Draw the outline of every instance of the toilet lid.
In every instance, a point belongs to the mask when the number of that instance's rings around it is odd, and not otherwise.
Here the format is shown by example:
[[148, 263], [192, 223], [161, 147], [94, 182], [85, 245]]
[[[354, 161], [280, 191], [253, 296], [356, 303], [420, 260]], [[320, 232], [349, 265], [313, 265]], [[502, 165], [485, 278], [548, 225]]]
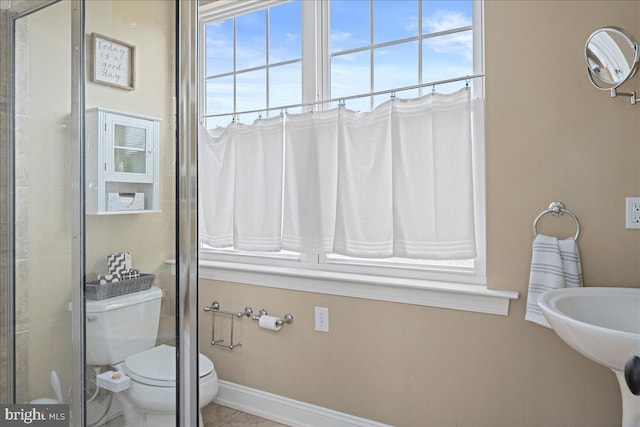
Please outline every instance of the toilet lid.
[[[125, 365], [126, 373], [135, 380], [144, 383], [154, 385], [175, 386], [176, 376], [176, 354], [175, 347], [162, 344], [158, 346], [127, 357], [125, 361]], [[199, 377], [201, 378], [209, 374], [214, 368], [213, 362], [203, 354], [199, 354]]]

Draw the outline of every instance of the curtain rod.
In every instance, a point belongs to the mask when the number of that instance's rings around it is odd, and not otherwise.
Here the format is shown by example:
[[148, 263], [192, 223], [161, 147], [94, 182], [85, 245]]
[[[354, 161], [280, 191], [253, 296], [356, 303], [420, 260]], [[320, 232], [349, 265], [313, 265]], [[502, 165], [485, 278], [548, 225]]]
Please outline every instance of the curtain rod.
[[212, 117], [235, 116], [243, 114], [266, 112], [276, 110], [285, 110], [289, 108], [294, 108], [310, 106], [334, 102], [338, 102], [342, 104], [347, 100], [364, 97], [380, 95], [398, 92], [425, 87], [432, 86], [435, 88], [435, 86], [454, 82], [484, 77], [484, 74], [475, 74], [454, 78], [419, 84], [391, 89], [376, 91], [362, 94], [346, 96], [320, 101], [292, 104], [288, 105], [236, 112], [204, 115], [199, 118], [204, 119]]

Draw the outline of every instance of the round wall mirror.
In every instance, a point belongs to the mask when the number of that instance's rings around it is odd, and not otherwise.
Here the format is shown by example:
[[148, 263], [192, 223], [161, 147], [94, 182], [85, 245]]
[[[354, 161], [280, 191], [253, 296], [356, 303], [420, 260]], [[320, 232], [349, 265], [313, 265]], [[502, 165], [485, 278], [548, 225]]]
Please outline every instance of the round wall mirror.
[[629, 34], [619, 27], [604, 27], [593, 32], [587, 41], [585, 51], [588, 73], [591, 83], [599, 89], [608, 90], [615, 89], [633, 77], [640, 67], [640, 48], [636, 40]]

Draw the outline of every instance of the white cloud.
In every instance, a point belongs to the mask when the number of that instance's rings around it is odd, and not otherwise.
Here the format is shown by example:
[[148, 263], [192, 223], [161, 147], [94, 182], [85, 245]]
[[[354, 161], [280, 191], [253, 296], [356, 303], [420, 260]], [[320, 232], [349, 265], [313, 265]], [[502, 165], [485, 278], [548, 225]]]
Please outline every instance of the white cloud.
[[[473, 39], [470, 31], [465, 31], [427, 39], [423, 41], [424, 46], [433, 51], [439, 54], [449, 54], [453, 53], [461, 55], [468, 60], [473, 59]], [[459, 12], [443, 10], [439, 10], [432, 16], [423, 18], [423, 31], [426, 33], [435, 33], [472, 25], [471, 17], [465, 15]]]
[[422, 21], [423, 31], [426, 33], [440, 32], [456, 28], [468, 26], [472, 25], [472, 21], [470, 17], [464, 15], [458, 12], [438, 10], [432, 17], [423, 17], [423, 23]]
[[417, 31], [417, 20], [415, 15], [411, 15], [401, 19], [399, 24], [402, 26], [407, 35], [415, 35]]
[[286, 32], [285, 35], [285, 43], [291, 43], [298, 40], [299, 38], [297, 34]]
[[467, 60], [473, 60], [473, 39], [470, 31], [460, 32], [437, 37], [425, 39], [423, 42], [424, 47], [438, 54], [455, 54], [463, 56]]
[[334, 42], [342, 41], [347, 40], [352, 36], [352, 33], [343, 31], [342, 31], [335, 30], [331, 32], [331, 41]]
[[332, 51], [340, 51], [345, 49], [341, 45], [341, 44], [350, 40], [353, 34], [349, 32], [342, 31], [336, 30], [332, 30], [330, 36], [330, 43]]

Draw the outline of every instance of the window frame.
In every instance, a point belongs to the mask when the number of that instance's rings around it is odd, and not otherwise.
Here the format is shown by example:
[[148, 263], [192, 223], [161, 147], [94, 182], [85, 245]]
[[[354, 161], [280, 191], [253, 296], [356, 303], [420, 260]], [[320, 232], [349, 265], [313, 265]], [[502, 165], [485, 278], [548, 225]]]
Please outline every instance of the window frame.
[[[478, 255], [474, 261], [474, 269], [412, 266], [403, 268], [374, 265], [375, 261], [346, 261], [329, 260], [325, 255], [315, 254], [288, 255], [249, 253], [200, 247], [200, 278], [235, 282], [255, 285], [357, 297], [507, 315], [510, 300], [519, 297], [517, 292], [488, 290], [487, 286], [486, 269], [485, 154], [484, 139], [474, 146], [473, 157], [475, 220]], [[310, 37], [302, 33], [302, 103], [324, 99], [330, 99], [330, 75], [329, 26], [328, 19], [318, 19], [329, 16], [329, 6], [327, 1], [302, 1], [302, 26], [309, 28], [323, 27]], [[281, 4], [290, 0], [251, 0], [229, 3], [216, 7], [208, 5], [201, 12], [199, 22], [199, 38], [204, 41], [206, 23]], [[474, 74], [482, 74], [484, 70], [484, 34], [483, 1], [473, 0], [473, 30]], [[206, 93], [205, 60], [200, 60], [200, 86], [199, 110], [205, 113]], [[484, 83], [482, 77], [473, 81], [474, 97], [484, 98]], [[200, 58], [205, 58], [205, 43], [200, 43]]]

